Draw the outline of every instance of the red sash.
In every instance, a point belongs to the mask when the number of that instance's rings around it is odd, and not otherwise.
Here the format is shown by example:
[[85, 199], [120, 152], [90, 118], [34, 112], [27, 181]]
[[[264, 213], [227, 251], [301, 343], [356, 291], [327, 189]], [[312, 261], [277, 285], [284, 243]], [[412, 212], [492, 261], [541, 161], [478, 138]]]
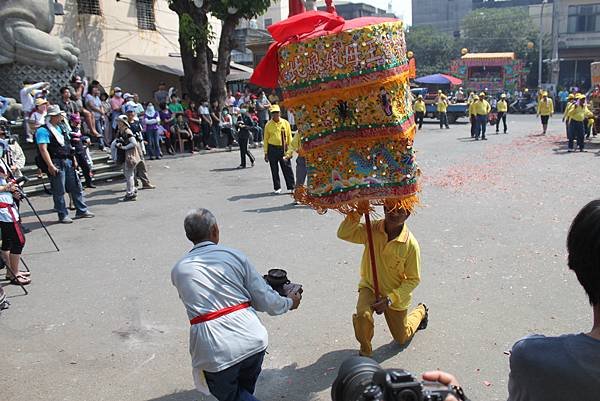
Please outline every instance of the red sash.
[[246, 302], [244, 303], [228, 307], [212, 312], [197, 316], [189, 321], [192, 326], [193, 325], [204, 322], [216, 319], [220, 317], [251, 306], [251, 302]]
[[4, 208], [8, 209], [8, 211], [13, 221], [14, 226], [20, 242], [20, 246], [25, 244], [25, 239], [23, 234], [19, 223], [15, 216], [12, 208], [13, 204], [11, 204], [0, 202], [0, 209]]

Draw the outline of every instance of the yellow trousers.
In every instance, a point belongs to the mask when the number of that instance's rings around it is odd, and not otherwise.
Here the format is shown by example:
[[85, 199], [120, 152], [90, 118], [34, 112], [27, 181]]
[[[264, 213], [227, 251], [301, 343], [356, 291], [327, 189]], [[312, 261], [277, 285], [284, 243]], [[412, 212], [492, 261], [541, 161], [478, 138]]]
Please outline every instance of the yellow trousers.
[[[360, 345], [360, 355], [365, 356], [372, 356], [372, 347], [371, 342], [374, 335], [374, 322], [373, 315], [374, 311], [370, 306], [376, 302], [375, 295], [373, 291], [367, 288], [360, 288], [359, 293], [356, 310], [356, 314], [353, 315], [353, 324], [356, 338]], [[425, 315], [425, 308], [421, 305], [407, 314], [407, 310], [400, 311], [387, 308], [384, 313], [386, 321], [394, 340], [400, 344], [406, 343], [413, 336]]]

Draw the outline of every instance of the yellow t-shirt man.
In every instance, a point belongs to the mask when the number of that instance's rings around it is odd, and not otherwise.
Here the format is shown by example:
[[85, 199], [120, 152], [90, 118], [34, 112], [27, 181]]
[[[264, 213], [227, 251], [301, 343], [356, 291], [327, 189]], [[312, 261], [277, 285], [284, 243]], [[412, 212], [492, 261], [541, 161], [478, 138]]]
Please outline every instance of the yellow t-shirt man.
[[292, 138], [291, 127], [288, 121], [280, 117], [277, 122], [272, 119], [266, 123], [264, 131], [264, 154], [267, 156], [269, 145], [276, 146], [284, 146], [284, 154], [292, 142]]
[[426, 105], [423, 99], [417, 99], [414, 104], [414, 111], [417, 112], [426, 112]]
[[448, 103], [447, 100], [446, 96], [442, 95], [441, 95], [436, 98], [437, 111], [439, 112], [443, 112], [443, 113], [447, 112]]

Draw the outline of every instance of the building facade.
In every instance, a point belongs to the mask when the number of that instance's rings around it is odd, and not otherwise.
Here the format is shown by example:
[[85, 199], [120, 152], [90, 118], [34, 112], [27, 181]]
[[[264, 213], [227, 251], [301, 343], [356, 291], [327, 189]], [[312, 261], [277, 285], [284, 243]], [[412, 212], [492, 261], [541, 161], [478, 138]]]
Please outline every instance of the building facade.
[[558, 35], [558, 55], [560, 62], [559, 84], [565, 86], [577, 86], [588, 88], [591, 82], [590, 63], [596, 61], [600, 61], [600, 0], [560, 0], [558, 22], [559, 26]]
[[[397, 16], [391, 11], [391, 2], [388, 10], [381, 9], [365, 3], [353, 2], [347, 2], [339, 1], [334, 3], [337, 14], [344, 18], [346, 20], [363, 17], [383, 17], [396, 18]], [[326, 6], [322, 2], [318, 2], [317, 5], [318, 10], [326, 11]]]
[[487, 8], [506, 7], [529, 6], [544, 3], [542, 2], [551, 3], [554, 1], [552, 0], [473, 0], [473, 8]]
[[[157, 84], [163, 81], [169, 86], [180, 87], [179, 76], [145, 66], [117, 55], [133, 56], [132, 58], [165, 57], [175, 56], [180, 53], [178, 38], [179, 23], [177, 14], [168, 8], [168, 0], [60, 0], [64, 5], [65, 16], [56, 16], [56, 23], [52, 33], [71, 38], [80, 51], [80, 63], [88, 77], [98, 80], [103, 87], [107, 89], [116, 86], [138, 91], [142, 99], [150, 99]], [[219, 20], [211, 19], [211, 24], [216, 37], [211, 46], [216, 55], [221, 26]]]
[[460, 24], [462, 20], [472, 9], [472, 0], [412, 0], [412, 26], [419, 26], [427, 25], [435, 28], [442, 32], [452, 35], [458, 35], [460, 28]]

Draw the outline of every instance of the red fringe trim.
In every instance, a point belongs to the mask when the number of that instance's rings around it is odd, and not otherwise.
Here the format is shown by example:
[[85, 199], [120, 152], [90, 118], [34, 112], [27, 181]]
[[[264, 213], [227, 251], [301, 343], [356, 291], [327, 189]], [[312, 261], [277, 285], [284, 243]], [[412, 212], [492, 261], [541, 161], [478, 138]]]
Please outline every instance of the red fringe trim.
[[347, 214], [353, 212], [364, 213], [373, 211], [373, 206], [381, 206], [385, 205], [391, 209], [400, 208], [412, 212], [420, 202], [418, 195], [421, 189], [419, 183], [403, 186], [405, 187], [387, 188], [364, 188], [324, 197], [314, 197], [308, 194], [306, 186], [297, 187], [294, 192], [294, 196], [295, 200], [314, 209], [317, 213], [322, 214], [326, 213], [328, 209], [335, 210], [343, 214]]

